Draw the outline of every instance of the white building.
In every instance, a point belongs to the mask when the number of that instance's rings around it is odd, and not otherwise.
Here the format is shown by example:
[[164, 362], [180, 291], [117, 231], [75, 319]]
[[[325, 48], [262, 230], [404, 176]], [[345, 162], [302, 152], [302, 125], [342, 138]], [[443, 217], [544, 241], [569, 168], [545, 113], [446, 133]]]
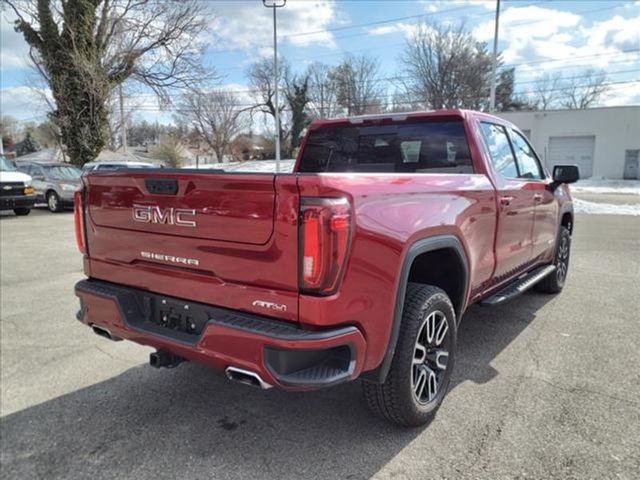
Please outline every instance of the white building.
[[575, 164], [579, 166], [581, 178], [601, 178], [618, 179], [627, 178], [640, 179], [640, 106], [608, 107], [581, 110], [563, 110], [520, 112], [503, 112], [498, 115], [518, 126], [528, 137], [549, 170], [556, 164]]

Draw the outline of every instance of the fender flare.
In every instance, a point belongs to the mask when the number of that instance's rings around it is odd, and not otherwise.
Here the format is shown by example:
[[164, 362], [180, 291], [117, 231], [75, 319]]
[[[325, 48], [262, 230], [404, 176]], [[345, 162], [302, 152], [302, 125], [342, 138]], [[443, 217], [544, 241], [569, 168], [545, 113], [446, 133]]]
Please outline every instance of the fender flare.
[[568, 201], [564, 202], [560, 209], [558, 216], [558, 225], [560, 226], [562, 223], [562, 219], [565, 214], [568, 213], [571, 215], [572, 223], [571, 227], [571, 231], [573, 231], [573, 229], [575, 221], [575, 216], [573, 204], [571, 201]]
[[360, 375], [365, 380], [381, 383], [385, 381], [390, 368], [398, 341], [403, 312], [406, 289], [412, 264], [416, 257], [427, 252], [443, 249], [451, 249], [457, 254], [463, 267], [463, 288], [464, 296], [460, 305], [455, 308], [458, 324], [464, 310], [464, 304], [468, 290], [469, 274], [469, 266], [464, 248], [461, 242], [455, 235], [445, 234], [419, 239], [408, 248], [403, 258], [395, 300], [394, 313], [386, 351], [382, 361], [378, 367]]

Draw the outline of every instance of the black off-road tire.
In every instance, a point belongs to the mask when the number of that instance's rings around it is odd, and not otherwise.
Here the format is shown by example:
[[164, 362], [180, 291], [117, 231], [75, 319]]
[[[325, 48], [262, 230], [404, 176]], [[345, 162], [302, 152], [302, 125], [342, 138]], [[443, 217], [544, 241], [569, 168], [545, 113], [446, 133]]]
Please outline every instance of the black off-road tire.
[[[396, 424], [407, 427], [424, 425], [432, 419], [444, 399], [449, 385], [455, 358], [457, 330], [455, 311], [449, 298], [443, 290], [434, 286], [410, 283], [407, 288], [398, 341], [390, 369], [385, 382], [381, 384], [363, 381], [363, 393], [366, 404], [374, 413]], [[425, 344], [429, 329], [425, 324], [434, 316], [440, 320], [439, 326], [446, 319], [447, 330], [444, 339], [440, 345], [442, 349], [435, 347], [431, 350], [427, 348], [424, 355], [425, 360], [423, 365], [415, 365], [416, 352]], [[436, 394], [431, 397], [431, 383], [427, 392], [428, 402], [422, 402], [418, 399], [416, 375], [420, 376], [425, 367], [431, 372], [438, 372]], [[446, 366], [443, 370], [440, 365], [445, 347], [447, 352]], [[433, 357], [435, 351], [435, 364], [429, 356]], [[418, 347], [419, 335], [422, 340]], [[437, 328], [434, 320], [434, 333]], [[438, 339], [432, 334], [434, 341]]]
[[16, 208], [13, 210], [16, 216], [24, 216], [29, 215], [29, 214], [31, 210], [30, 208]]
[[565, 285], [568, 272], [570, 254], [571, 240], [571, 234], [568, 228], [562, 226], [560, 230], [554, 258], [554, 264], [556, 267], [556, 271], [546, 277], [535, 286], [536, 290], [546, 293], [559, 293]]

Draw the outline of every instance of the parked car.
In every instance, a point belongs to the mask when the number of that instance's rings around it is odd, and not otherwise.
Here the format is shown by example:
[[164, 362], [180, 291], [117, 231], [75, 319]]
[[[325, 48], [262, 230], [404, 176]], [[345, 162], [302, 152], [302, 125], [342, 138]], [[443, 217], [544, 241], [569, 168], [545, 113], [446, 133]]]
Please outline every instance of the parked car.
[[59, 212], [68, 207], [73, 207], [74, 197], [74, 192], [80, 188], [81, 184], [80, 180], [81, 170], [71, 164], [61, 163], [29, 162], [17, 162], [18, 169], [23, 172], [31, 175], [38, 202], [45, 202], [51, 212]]
[[374, 412], [401, 425], [421, 425], [432, 417], [446, 394], [456, 357], [457, 325], [470, 304], [500, 305], [534, 286], [544, 292], [559, 293], [566, 282], [574, 217], [568, 183], [578, 180], [577, 166], [556, 166], [549, 176], [524, 134], [506, 120], [478, 112], [450, 110], [436, 112], [357, 117], [311, 123], [292, 174], [205, 171], [119, 171], [106, 176], [91, 173], [83, 177], [84, 189], [77, 193], [76, 236], [88, 278], [75, 285], [80, 302], [79, 320], [110, 340], [126, 339], [158, 349], [149, 359], [153, 367], [173, 367], [187, 359], [224, 371], [230, 380], [262, 388], [278, 387], [289, 390], [313, 390], [361, 378], [365, 401]]
[[82, 168], [83, 172], [95, 170], [112, 170], [124, 168], [157, 168], [160, 166], [152, 163], [144, 162], [138, 162], [116, 161], [109, 161], [105, 162], [89, 162], [85, 164]]
[[0, 210], [13, 210], [16, 215], [21, 216], [28, 215], [35, 202], [36, 196], [32, 184], [32, 180], [30, 176], [20, 172], [6, 157], [0, 155]]

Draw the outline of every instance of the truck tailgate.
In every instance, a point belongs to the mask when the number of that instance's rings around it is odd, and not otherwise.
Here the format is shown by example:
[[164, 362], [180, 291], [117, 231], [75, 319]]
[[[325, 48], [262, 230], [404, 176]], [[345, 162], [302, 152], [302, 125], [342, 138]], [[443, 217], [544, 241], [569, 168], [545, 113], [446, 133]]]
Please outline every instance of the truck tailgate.
[[280, 318], [297, 319], [297, 224], [298, 196], [295, 177], [264, 174], [234, 174], [207, 172], [147, 170], [121, 170], [114, 172], [95, 172], [84, 177], [86, 215], [90, 276], [117, 283], [125, 284], [196, 301], [269, 315], [277, 313]]
[[[181, 237], [198, 238], [253, 244], [265, 244], [273, 233], [273, 213], [275, 198], [274, 175], [269, 175], [185, 174], [125, 173], [92, 174], [87, 179], [90, 191], [89, 215], [95, 225]], [[189, 211], [197, 210], [197, 222]]]

